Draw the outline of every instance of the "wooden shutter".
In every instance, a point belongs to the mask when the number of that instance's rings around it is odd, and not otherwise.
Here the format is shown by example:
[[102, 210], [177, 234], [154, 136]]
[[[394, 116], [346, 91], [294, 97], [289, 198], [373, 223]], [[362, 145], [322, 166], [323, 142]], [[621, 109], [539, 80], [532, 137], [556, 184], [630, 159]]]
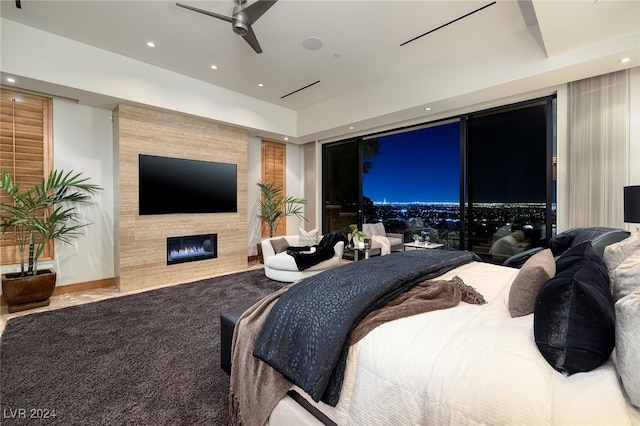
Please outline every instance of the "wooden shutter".
[[[286, 144], [262, 140], [262, 175], [261, 179], [263, 183], [273, 183], [278, 187], [283, 188], [283, 195], [286, 195]], [[274, 236], [279, 235], [286, 235], [286, 219], [282, 219], [274, 230]], [[263, 221], [262, 226], [262, 237], [269, 237], [269, 228]]]
[[[52, 166], [52, 102], [51, 98], [0, 88], [0, 169], [5, 168], [14, 176], [14, 182], [20, 183], [25, 190], [41, 182], [43, 178], [49, 174]], [[18, 264], [20, 259], [14, 235], [8, 233], [0, 235], [0, 264]], [[53, 245], [49, 244], [40, 260], [52, 259], [53, 255]], [[10, 198], [2, 190], [0, 197], [1, 202], [11, 202]]]

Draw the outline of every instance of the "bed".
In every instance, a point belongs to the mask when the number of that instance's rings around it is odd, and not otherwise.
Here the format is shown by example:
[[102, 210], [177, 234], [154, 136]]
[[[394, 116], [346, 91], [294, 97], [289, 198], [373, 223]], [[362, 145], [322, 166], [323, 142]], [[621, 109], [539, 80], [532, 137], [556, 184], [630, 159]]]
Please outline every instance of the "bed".
[[[436, 276], [436, 280], [450, 280], [457, 277], [483, 295], [487, 303], [481, 306], [462, 302], [455, 307], [427, 312], [388, 322], [375, 328], [359, 341], [347, 348], [339, 399], [334, 406], [324, 403], [281, 376], [287, 391], [273, 407], [268, 407], [268, 425], [319, 424], [357, 425], [495, 424], [640, 425], [640, 412], [631, 402], [621, 382], [614, 353], [594, 370], [569, 375], [561, 374], [543, 357], [534, 337], [534, 314], [511, 317], [509, 306], [511, 286], [521, 270], [472, 260]], [[250, 332], [242, 327], [243, 317], [236, 328], [231, 403], [233, 407], [234, 382], [250, 382], [257, 392], [247, 397], [253, 407], [264, 395], [256, 381], [259, 375], [236, 358], [241, 351], [248, 352], [239, 335]], [[275, 295], [270, 302], [265, 303], [258, 314], [264, 318], [279, 296]], [[385, 262], [396, 260], [408, 253], [392, 253]], [[258, 369], [273, 371], [265, 362], [257, 361]], [[410, 256], [429, 256], [427, 249]], [[366, 262], [381, 262], [379, 257], [359, 263], [366, 266]]]

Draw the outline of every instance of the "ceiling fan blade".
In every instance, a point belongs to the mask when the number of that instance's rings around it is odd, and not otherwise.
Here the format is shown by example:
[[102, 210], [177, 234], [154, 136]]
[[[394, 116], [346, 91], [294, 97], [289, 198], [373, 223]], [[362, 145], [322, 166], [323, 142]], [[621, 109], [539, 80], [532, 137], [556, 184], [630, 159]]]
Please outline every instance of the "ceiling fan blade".
[[241, 12], [247, 19], [251, 23], [255, 22], [259, 18], [270, 8], [275, 4], [277, 0], [257, 0], [257, 1], [248, 6], [244, 7]]
[[232, 23], [233, 23], [233, 19], [234, 18], [223, 15], [190, 6], [185, 4], [177, 3], [176, 4], [177, 6], [190, 10], [210, 16], [219, 19]]
[[254, 32], [252, 28], [248, 26], [248, 30], [247, 32], [243, 37], [248, 44], [253, 48], [255, 52], [259, 54], [262, 53], [262, 50]]

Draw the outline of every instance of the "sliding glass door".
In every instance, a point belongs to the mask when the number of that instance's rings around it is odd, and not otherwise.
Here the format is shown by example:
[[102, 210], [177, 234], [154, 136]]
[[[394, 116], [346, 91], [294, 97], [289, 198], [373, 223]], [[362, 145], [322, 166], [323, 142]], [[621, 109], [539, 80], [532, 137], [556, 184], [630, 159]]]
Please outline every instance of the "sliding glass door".
[[405, 242], [411, 242], [414, 235], [455, 248], [459, 248], [460, 215], [460, 121], [455, 121], [379, 135], [373, 138], [363, 138], [363, 221], [367, 223], [383, 222], [387, 232], [403, 234]]
[[541, 101], [469, 116], [467, 123], [467, 216], [469, 248], [487, 260], [500, 263], [509, 257], [531, 247], [544, 246], [548, 237], [547, 230], [555, 224], [555, 217], [547, 207], [555, 204], [549, 189], [549, 175], [552, 168], [553, 146], [548, 125], [553, 104], [547, 99]]
[[360, 144], [358, 139], [352, 139], [323, 146], [323, 198], [324, 202], [323, 223], [323, 233], [348, 232], [350, 224], [359, 224], [361, 208], [361, 175]]
[[544, 246], [555, 231], [555, 96], [542, 99], [462, 116], [454, 119], [323, 145], [324, 232], [349, 232], [349, 225], [382, 222], [387, 232], [403, 234], [406, 243], [415, 236], [444, 244], [446, 248], [472, 250], [488, 261], [500, 263], [510, 256], [531, 247]]

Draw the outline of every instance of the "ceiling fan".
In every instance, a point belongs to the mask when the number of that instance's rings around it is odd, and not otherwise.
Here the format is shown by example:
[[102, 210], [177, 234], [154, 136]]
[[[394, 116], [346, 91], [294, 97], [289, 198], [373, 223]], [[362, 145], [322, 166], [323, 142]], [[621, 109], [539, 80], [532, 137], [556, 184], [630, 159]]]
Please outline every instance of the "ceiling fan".
[[242, 36], [249, 45], [253, 48], [256, 53], [263, 53], [260, 45], [252, 29], [251, 25], [256, 21], [271, 7], [275, 4], [277, 0], [258, 0], [247, 6], [245, 0], [235, 0], [236, 6], [234, 6], [233, 13], [231, 17], [219, 14], [180, 3], [176, 3], [177, 6], [182, 7], [200, 13], [219, 19], [232, 23], [233, 32]]

